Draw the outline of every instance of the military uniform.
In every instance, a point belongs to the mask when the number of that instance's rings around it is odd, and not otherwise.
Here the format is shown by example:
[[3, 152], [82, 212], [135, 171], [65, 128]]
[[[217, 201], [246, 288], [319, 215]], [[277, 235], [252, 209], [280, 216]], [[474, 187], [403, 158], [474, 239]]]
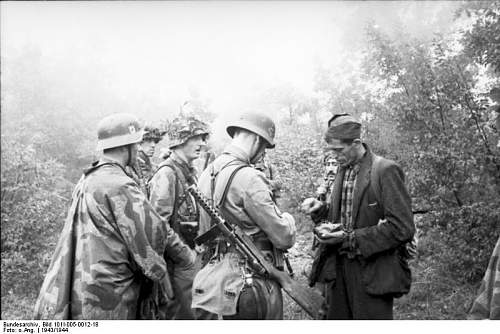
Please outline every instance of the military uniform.
[[[195, 176], [194, 169], [185, 162], [181, 160], [174, 151], [168, 158], [159, 165], [157, 171], [152, 178], [149, 184], [150, 192], [150, 199], [153, 206], [163, 218], [181, 237], [190, 247], [194, 249], [194, 238], [197, 232], [198, 211], [196, 203], [190, 194], [186, 190], [187, 178]], [[173, 277], [174, 289], [177, 293], [176, 300], [170, 305], [168, 314], [177, 319], [194, 319], [194, 314], [191, 309], [191, 292], [192, 280], [198, 266], [193, 267], [188, 271], [176, 270], [174, 265], [170, 273]]]
[[[151, 159], [146, 153], [140, 145], [138, 152], [136, 161], [133, 167], [127, 167], [127, 171], [131, 174], [134, 180], [138, 183], [140, 187], [147, 196], [149, 196], [149, 190], [147, 184], [156, 168]], [[143, 142], [153, 142], [156, 144], [162, 139], [166, 132], [161, 131], [157, 128], [150, 126], [146, 126], [144, 130]]]
[[140, 149], [139, 148], [137, 159], [137, 166], [140, 171], [141, 176], [144, 181], [145, 179], [145, 184], [150, 179], [153, 174], [155, 167], [152, 162], [150, 158], [147, 156], [145, 152]]
[[483, 319], [500, 320], [500, 239], [499, 237], [492, 254], [489, 263], [481, 284], [477, 297], [474, 301], [472, 306], [469, 312], [468, 319]]
[[194, 239], [197, 234], [197, 227], [187, 223], [198, 223], [198, 210], [197, 205], [194, 199], [187, 191], [188, 178], [196, 179], [196, 170], [184, 161], [174, 152], [170, 156], [159, 165], [157, 171], [151, 179], [149, 183], [151, 204], [164, 220], [170, 223], [171, 226], [191, 248], [194, 248]]
[[[157, 317], [156, 311], [141, 303], [140, 293], [145, 292], [146, 283], [150, 286], [150, 295], [141, 297], [160, 302], [172, 294], [165, 261], [162, 256], [164, 251], [177, 262], [190, 267], [194, 259], [187, 247], [154, 210], [136, 184], [119, 164], [112, 161], [103, 160], [93, 164], [91, 168], [87, 169], [74, 190], [71, 206], [65, 224], [35, 306], [35, 319], [131, 319]], [[155, 291], [159, 292], [157, 296], [151, 294]]]
[[[250, 159], [245, 152], [237, 147], [231, 145], [200, 175], [199, 189], [207, 197], [213, 199], [214, 205], [221, 205], [221, 211], [231, 216], [233, 221], [246, 233], [251, 236], [256, 244], [263, 252], [270, 262], [274, 261], [275, 248], [286, 250], [294, 245], [296, 232], [294, 220], [290, 215], [281, 213], [272, 199], [270, 184], [263, 173], [250, 166]], [[281, 289], [276, 282], [253, 274], [242, 258], [236, 253], [234, 248], [230, 247], [217, 255], [227, 258], [229, 268], [234, 268], [233, 272], [227, 272], [227, 277], [219, 277], [220, 287], [210, 287], [211, 282], [200, 282], [199, 286], [195, 283], [193, 294], [193, 307], [200, 308], [210, 312], [220, 314], [226, 319], [283, 319], [283, 303]], [[200, 212], [200, 234], [206, 232], [210, 227], [210, 218], [206, 212]], [[252, 284], [244, 284], [236, 273], [239, 269], [254, 276]], [[238, 166], [244, 166], [235, 173], [230, 185], [227, 190], [227, 195], [222, 204], [220, 201], [230, 177]], [[208, 296], [209, 291], [220, 291], [219, 296]]]
[[[171, 140], [169, 148], [173, 150], [165, 161], [159, 164], [148, 185], [151, 204], [164, 220], [179, 234], [183, 241], [193, 249], [195, 248], [194, 239], [197, 235], [199, 215], [197, 205], [193, 197], [187, 191], [187, 184], [196, 178], [196, 169], [179, 156], [175, 149], [179, 145], [185, 142], [191, 137], [202, 134], [209, 134], [205, 124], [193, 117], [186, 118], [175, 118], [169, 126], [169, 136]], [[175, 298], [168, 306], [169, 317], [176, 319], [194, 319], [195, 315], [191, 308], [191, 291], [193, 278], [199, 267], [199, 260], [195, 265], [187, 271], [174, 265], [169, 267], [173, 282]], [[171, 260], [166, 258], [168, 264]]]

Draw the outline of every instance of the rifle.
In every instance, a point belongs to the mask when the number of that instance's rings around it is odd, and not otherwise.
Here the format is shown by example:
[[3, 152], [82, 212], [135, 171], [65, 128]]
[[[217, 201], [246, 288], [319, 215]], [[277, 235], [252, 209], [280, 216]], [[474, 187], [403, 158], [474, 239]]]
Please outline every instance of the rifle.
[[196, 187], [193, 183], [187, 190], [210, 216], [216, 224], [210, 230], [195, 239], [195, 243], [200, 245], [212, 239], [221, 233], [227, 241], [234, 245], [238, 251], [247, 261], [252, 269], [258, 274], [275, 280], [290, 297], [314, 319], [318, 319], [324, 297], [315, 291], [308, 288], [295, 281], [286, 273], [275, 268], [272, 264], [267, 261], [262, 253], [255, 245], [252, 239], [236, 225], [228, 223]]

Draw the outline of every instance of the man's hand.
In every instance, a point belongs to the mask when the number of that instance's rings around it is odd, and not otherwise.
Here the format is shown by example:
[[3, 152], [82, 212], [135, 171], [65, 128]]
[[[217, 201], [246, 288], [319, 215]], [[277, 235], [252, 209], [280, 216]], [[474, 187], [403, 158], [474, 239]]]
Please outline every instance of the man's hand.
[[323, 221], [317, 225], [314, 229], [314, 233], [321, 237], [322, 237], [322, 235], [327, 233], [331, 233], [342, 230], [342, 224], [338, 223], [332, 223], [327, 221]]
[[336, 223], [336, 224], [329, 222], [323, 222], [314, 228], [314, 233], [315, 237], [320, 243], [325, 244], [337, 244], [343, 242], [347, 236], [347, 234], [342, 228], [342, 224]]
[[345, 231], [341, 230], [341, 231], [330, 232], [326, 232], [320, 235], [316, 234], [315, 233], [315, 238], [317, 239], [320, 244], [328, 244], [333, 245], [341, 243], [347, 238], [347, 234]]
[[308, 198], [304, 200], [301, 206], [301, 209], [304, 213], [309, 214], [310, 214], [318, 210], [323, 204], [324, 203], [315, 198]]

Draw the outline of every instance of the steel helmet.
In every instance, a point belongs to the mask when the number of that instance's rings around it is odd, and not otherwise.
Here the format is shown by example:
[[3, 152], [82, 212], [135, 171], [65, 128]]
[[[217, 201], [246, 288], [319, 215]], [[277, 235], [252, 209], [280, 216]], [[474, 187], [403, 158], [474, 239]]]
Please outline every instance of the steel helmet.
[[252, 112], [242, 114], [236, 119], [229, 123], [226, 129], [227, 133], [233, 138], [236, 128], [241, 128], [252, 132], [258, 135], [266, 140], [268, 144], [268, 148], [275, 148], [274, 136], [275, 138], [275, 125], [272, 119], [266, 115]]
[[134, 115], [126, 113], [115, 113], [104, 118], [99, 122], [97, 131], [98, 137], [98, 149], [101, 150], [118, 147], [141, 142], [143, 138], [143, 133], [138, 120]]
[[158, 128], [151, 126], [146, 126], [144, 129], [142, 141], [153, 141], [157, 144], [162, 139], [165, 133], [166, 132], [162, 131]]
[[179, 116], [172, 121], [168, 126], [167, 134], [170, 140], [169, 147], [171, 149], [183, 144], [193, 137], [199, 135], [208, 135], [209, 133], [208, 125], [204, 122], [193, 116]]

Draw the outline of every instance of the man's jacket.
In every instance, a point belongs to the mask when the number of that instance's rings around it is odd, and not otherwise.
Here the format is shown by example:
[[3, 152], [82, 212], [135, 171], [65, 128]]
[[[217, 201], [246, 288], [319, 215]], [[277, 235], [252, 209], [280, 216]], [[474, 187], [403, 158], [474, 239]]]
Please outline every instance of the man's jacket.
[[153, 209], [134, 181], [128, 176], [120, 165], [111, 161], [95, 162], [92, 167], [86, 170], [74, 190], [70, 209], [35, 306], [35, 319], [134, 319], [143, 316], [139, 303], [139, 295], [143, 293], [147, 282], [154, 282], [163, 295], [172, 295], [165, 262], [162, 255], [166, 252], [180, 263], [193, 262], [191, 253], [187, 252], [187, 247]]
[[191, 248], [194, 248], [194, 237], [195, 239], [198, 227], [181, 224], [184, 222], [198, 223], [198, 208], [194, 198], [186, 191], [187, 187], [188, 179], [196, 176], [194, 168], [181, 159], [174, 151], [170, 156], [159, 165], [148, 185], [149, 186], [150, 200], [153, 207], [165, 221], [169, 222], [171, 226]]
[[[404, 174], [399, 166], [393, 161], [380, 157], [378, 176], [381, 204], [377, 199], [374, 189], [370, 186], [373, 161], [374, 156], [364, 143], [367, 152], [360, 162], [360, 166], [353, 192], [353, 207], [352, 214], [354, 233], [354, 248], [351, 252], [356, 253], [363, 265], [362, 281], [367, 292], [374, 295], [395, 294], [407, 293], [411, 282], [409, 269], [406, 262], [403, 258], [404, 244], [412, 239], [415, 232], [415, 228], [411, 206], [411, 200], [404, 182]], [[332, 222], [340, 223], [340, 215], [342, 184], [346, 168], [341, 168], [336, 178], [332, 189], [331, 202], [312, 216], [314, 220], [327, 219]], [[323, 247], [323, 251], [313, 269], [317, 271], [313, 281], [334, 281], [335, 277], [336, 258], [342, 245]]]

